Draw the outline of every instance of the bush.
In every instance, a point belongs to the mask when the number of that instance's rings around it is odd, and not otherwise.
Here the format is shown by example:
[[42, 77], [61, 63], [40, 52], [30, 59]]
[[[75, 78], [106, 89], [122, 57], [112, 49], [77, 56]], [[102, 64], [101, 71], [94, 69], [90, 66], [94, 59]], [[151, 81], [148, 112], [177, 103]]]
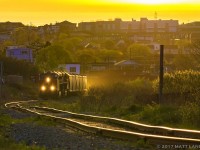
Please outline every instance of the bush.
[[[200, 72], [198, 71], [186, 70], [184, 71], [177, 71], [173, 73], [165, 73], [164, 76], [164, 83], [163, 92], [166, 93], [182, 93], [180, 94], [189, 93], [193, 93], [200, 90], [199, 86], [200, 84]], [[153, 86], [155, 91], [158, 91], [159, 83], [159, 79], [155, 80]]]
[[[185, 101], [192, 101], [195, 99], [199, 99], [199, 95], [200, 87], [199, 88], [200, 82], [200, 72], [198, 71], [187, 70], [183, 71], [177, 71], [173, 73], [165, 73], [164, 76], [164, 82], [163, 89], [164, 99], [169, 102], [182, 104]], [[158, 91], [159, 85], [159, 81], [158, 79], [154, 81], [153, 85], [154, 91]]]
[[176, 124], [180, 122], [179, 116], [177, 112], [176, 114], [176, 109], [174, 107], [170, 106], [165, 106], [159, 105], [155, 103], [144, 106], [143, 112], [142, 110], [140, 114], [139, 113], [139, 118], [137, 118], [141, 121], [144, 121], [154, 125], [163, 125]]
[[199, 125], [200, 119], [200, 105], [198, 103], [200, 102], [187, 102], [181, 106], [180, 107], [178, 111], [179, 111], [181, 118], [183, 124], [187, 126], [200, 127], [200, 123]]

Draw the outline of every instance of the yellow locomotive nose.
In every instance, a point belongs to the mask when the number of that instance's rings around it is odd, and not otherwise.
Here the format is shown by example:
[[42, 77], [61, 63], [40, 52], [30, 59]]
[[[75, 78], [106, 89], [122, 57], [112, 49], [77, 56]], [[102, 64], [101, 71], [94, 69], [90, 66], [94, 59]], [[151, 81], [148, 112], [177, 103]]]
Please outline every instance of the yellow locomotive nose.
[[48, 77], [46, 79], [47, 84], [48, 83], [52, 80]]

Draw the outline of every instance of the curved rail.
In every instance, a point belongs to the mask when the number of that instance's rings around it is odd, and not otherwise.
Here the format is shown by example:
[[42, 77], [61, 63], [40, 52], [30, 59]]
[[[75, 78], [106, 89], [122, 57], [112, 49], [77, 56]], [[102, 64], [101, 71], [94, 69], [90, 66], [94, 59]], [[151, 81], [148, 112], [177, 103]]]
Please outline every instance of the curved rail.
[[[15, 107], [17, 104], [19, 106], [20, 103], [24, 103], [37, 102], [39, 100], [30, 100], [26, 101], [18, 101], [6, 103], [5, 104], [4, 106], [7, 108], [9, 107]], [[12, 105], [13, 105], [14, 106], [12, 106]]]
[[[11, 105], [17, 105], [18, 103], [18, 106], [12, 106], [12, 108], [19, 109], [17, 110], [33, 113], [43, 117], [51, 118], [53, 120], [57, 122], [66, 124], [69, 126], [77, 128], [84, 131], [101, 135], [115, 138], [128, 140], [135, 141], [139, 139], [144, 139], [144, 141], [148, 141], [149, 143], [156, 144], [186, 144], [190, 145], [195, 144], [200, 144], [200, 139], [187, 138], [177, 137], [159, 135], [155, 135], [142, 133], [128, 131], [116, 130], [98, 127], [90, 126], [70, 119], [56, 116], [38, 112], [30, 109], [24, 108], [20, 105], [19, 104], [24, 102], [21, 101], [20, 103], [14, 102], [9, 104]], [[119, 119], [113, 118], [104, 117], [100, 117], [89, 115], [78, 114], [65, 111], [58, 110], [53, 108], [42, 107], [38, 107], [34, 106], [36, 107], [30, 107], [33, 108], [42, 109], [48, 111], [57, 113], [60, 112], [64, 113], [68, 113], [72, 116], [77, 117], [87, 118], [88, 119], [87, 117], [95, 119], [100, 119], [107, 120], [110, 122], [121, 123], [119, 124], [127, 126], [134, 125], [132, 122], [127, 121]], [[147, 125], [141, 124], [143, 128], [145, 128], [150, 127]], [[161, 129], [165, 129], [165, 127], [160, 127]], [[152, 128], [156, 128], [156, 126], [152, 126]], [[4, 106], [8, 106], [10, 105], [8, 104]], [[137, 122], [137, 126], [140, 125]], [[145, 129], [142, 131], [146, 131]], [[187, 130], [190, 131], [192, 130]]]
[[73, 117], [85, 119], [89, 119], [88, 118], [93, 120], [102, 121], [114, 124], [116, 124], [124, 126], [141, 131], [142, 131], [154, 134], [166, 135], [178, 137], [183, 137], [196, 138], [200, 139], [200, 131], [196, 130], [192, 130], [184, 129], [173, 128], [161, 126], [155, 126], [139, 123], [116, 118], [105, 117], [89, 115], [73, 113], [68, 111], [64, 111], [53, 108], [43, 107], [33, 106], [32, 108], [47, 110], [54, 112], [66, 113], [72, 116]]

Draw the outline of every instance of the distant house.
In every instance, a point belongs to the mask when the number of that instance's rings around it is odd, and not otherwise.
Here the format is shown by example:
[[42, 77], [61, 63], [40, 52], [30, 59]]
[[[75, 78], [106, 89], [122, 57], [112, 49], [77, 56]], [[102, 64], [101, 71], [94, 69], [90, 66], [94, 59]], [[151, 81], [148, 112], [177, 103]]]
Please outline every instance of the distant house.
[[48, 33], [52, 34], [61, 32], [64, 33], [68, 33], [66, 34], [76, 31], [76, 23], [72, 23], [67, 21], [64, 21], [59, 23], [53, 24], [49, 24], [49, 25], [47, 24], [43, 26], [39, 26], [38, 29], [38, 33], [41, 35], [46, 34], [50, 34]]
[[33, 62], [33, 60], [32, 49], [31, 49], [24, 47], [13, 46], [9, 46], [8, 48], [7, 46], [6, 53], [6, 57], [11, 57], [15, 58], [19, 60], [25, 60], [29, 62]]
[[4, 34], [0, 33], [0, 42], [7, 41], [5, 40], [10, 40], [11, 39], [10, 34]]
[[137, 67], [138, 67], [139, 64], [136, 62], [132, 60], [123, 60], [114, 64], [116, 70], [133, 70]]
[[110, 68], [108, 67], [112, 67], [112, 64], [106, 63], [90, 63], [92, 64], [88, 64], [89, 71], [92, 72], [104, 71], [108, 69]]
[[59, 26], [55, 25], [50, 25], [52, 26], [48, 26], [47, 29], [48, 33], [53, 33], [51, 34], [55, 33], [58, 33], [60, 28]]
[[180, 31], [183, 37], [184, 38], [191, 41], [192, 42], [198, 40], [200, 40], [200, 21], [197, 21], [193, 22], [185, 24], [180, 25]]
[[88, 43], [84, 46], [84, 48], [89, 49], [99, 49], [100, 48], [100, 44]]
[[73, 63], [75, 64], [62, 64], [58, 66], [59, 69], [64, 70], [72, 74], [80, 74], [80, 64]]

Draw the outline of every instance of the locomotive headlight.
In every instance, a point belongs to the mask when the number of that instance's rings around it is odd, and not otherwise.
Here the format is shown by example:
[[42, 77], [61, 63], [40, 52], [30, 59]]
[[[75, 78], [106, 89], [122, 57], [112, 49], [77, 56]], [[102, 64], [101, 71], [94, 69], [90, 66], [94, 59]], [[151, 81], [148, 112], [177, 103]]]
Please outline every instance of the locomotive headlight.
[[50, 88], [51, 91], [55, 91], [55, 86], [53, 84]]
[[46, 81], [48, 84], [51, 80], [51, 78], [49, 77], [48, 78], [47, 76]]
[[47, 88], [43, 85], [42, 87], [41, 85], [41, 91], [45, 91], [46, 89]]

